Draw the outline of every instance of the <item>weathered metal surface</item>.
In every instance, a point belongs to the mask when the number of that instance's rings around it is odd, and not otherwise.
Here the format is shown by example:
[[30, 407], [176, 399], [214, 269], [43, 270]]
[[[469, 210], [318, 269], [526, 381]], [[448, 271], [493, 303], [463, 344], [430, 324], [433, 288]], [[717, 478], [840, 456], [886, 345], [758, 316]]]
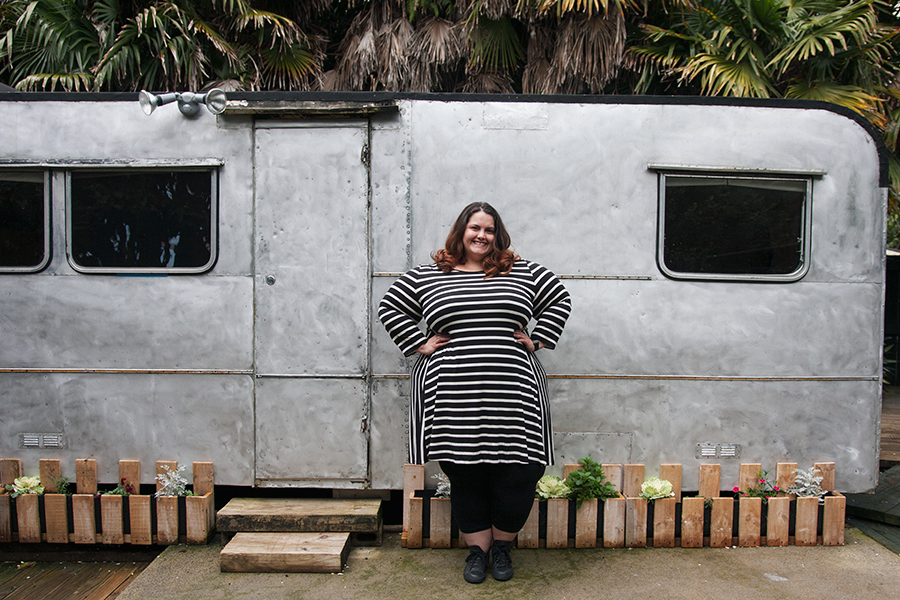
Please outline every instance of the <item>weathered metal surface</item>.
[[[558, 350], [539, 355], [550, 374], [554, 425], [561, 456], [646, 464], [649, 475], [662, 462], [683, 463], [686, 489], [696, 481], [695, 447], [703, 442], [740, 444], [743, 459], [761, 463], [835, 461], [839, 490], [870, 489], [876, 483], [882, 327], [884, 205], [876, 143], [858, 122], [818, 105], [800, 107], [584, 102], [520, 102], [363, 98], [355, 106], [381, 107], [366, 120], [261, 119], [258, 115], [292, 106], [345, 116], [347, 106], [299, 96], [258, 99], [256, 112], [184, 119], [177, 110], [160, 110], [146, 118], [134, 102], [0, 101], [1, 168], [28, 165], [51, 168], [52, 258], [43, 272], [0, 275], [0, 397], [0, 456], [21, 457], [28, 463], [48, 456], [16, 447], [22, 432], [63, 433], [67, 447], [49, 453], [63, 459], [98, 458], [101, 480], [114, 481], [118, 459], [214, 461], [217, 483], [236, 485], [401, 488], [405, 453], [409, 366], [372, 315], [392, 280], [441, 246], [458, 211], [472, 200], [488, 200], [501, 211], [518, 253], [560, 274], [573, 295], [574, 311]], [[812, 176], [812, 235], [808, 274], [795, 283], [674, 281], [663, 276], [656, 265], [658, 166]], [[65, 257], [65, 171], [83, 168], [165, 168], [218, 162], [218, 261], [206, 275], [126, 277], [78, 274]], [[723, 459], [723, 487], [737, 477], [737, 465]]]

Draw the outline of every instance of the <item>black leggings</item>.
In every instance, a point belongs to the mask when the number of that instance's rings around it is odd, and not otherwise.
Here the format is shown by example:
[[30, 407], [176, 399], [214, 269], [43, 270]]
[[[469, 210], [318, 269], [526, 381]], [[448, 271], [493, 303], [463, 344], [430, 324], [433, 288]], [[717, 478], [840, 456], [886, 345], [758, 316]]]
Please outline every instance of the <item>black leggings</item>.
[[518, 532], [525, 523], [531, 511], [537, 483], [544, 473], [544, 465], [535, 463], [523, 464], [485, 464], [463, 465], [440, 460], [441, 468], [451, 482], [451, 509], [460, 531], [464, 533], [475, 533], [495, 527], [503, 532], [512, 533]]

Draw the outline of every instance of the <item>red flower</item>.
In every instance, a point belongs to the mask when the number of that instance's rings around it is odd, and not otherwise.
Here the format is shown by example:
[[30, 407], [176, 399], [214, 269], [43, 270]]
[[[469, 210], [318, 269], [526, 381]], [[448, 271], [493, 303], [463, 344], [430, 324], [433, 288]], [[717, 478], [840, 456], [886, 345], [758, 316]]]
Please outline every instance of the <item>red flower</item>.
[[738, 486], [736, 486], [733, 488], [733, 492], [738, 493], [740, 491]]
[[779, 487], [777, 486], [775, 486], [773, 487], [774, 491], [781, 491]]

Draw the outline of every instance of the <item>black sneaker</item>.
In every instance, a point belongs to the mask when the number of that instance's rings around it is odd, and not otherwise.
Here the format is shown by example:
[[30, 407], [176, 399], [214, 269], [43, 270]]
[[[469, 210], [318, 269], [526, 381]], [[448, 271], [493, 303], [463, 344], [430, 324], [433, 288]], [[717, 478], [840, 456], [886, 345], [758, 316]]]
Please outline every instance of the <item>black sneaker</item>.
[[476, 545], [470, 548], [470, 553], [466, 559], [466, 564], [463, 575], [465, 580], [470, 583], [477, 584], [483, 582], [486, 577], [486, 571], [488, 563], [488, 554]]
[[512, 541], [504, 541], [494, 540], [491, 550], [493, 560], [492, 575], [495, 580], [502, 581], [510, 580], [513, 576], [513, 568], [510, 555]]

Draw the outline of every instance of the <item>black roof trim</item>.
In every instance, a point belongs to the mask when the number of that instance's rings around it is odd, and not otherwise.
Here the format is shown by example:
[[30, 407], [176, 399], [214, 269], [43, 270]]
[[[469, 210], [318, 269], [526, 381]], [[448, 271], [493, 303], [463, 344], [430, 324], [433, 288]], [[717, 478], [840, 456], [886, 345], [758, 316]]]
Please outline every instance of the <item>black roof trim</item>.
[[[668, 105], [701, 106], [728, 106], [815, 110], [825, 110], [851, 119], [865, 129], [875, 143], [879, 157], [879, 186], [889, 187], [888, 152], [881, 135], [873, 125], [861, 115], [850, 109], [831, 103], [809, 100], [766, 98], [745, 98], [694, 96], [597, 95], [549, 95], [501, 94], [423, 93], [391, 92], [308, 92], [264, 91], [260, 92], [227, 92], [228, 100], [314, 102], [353, 102], [364, 103], [406, 100], [421, 100], [439, 102], [506, 102], [576, 104]], [[137, 92], [12, 92], [0, 91], [0, 101], [29, 102], [53, 101], [64, 102], [110, 102], [137, 101]]]

